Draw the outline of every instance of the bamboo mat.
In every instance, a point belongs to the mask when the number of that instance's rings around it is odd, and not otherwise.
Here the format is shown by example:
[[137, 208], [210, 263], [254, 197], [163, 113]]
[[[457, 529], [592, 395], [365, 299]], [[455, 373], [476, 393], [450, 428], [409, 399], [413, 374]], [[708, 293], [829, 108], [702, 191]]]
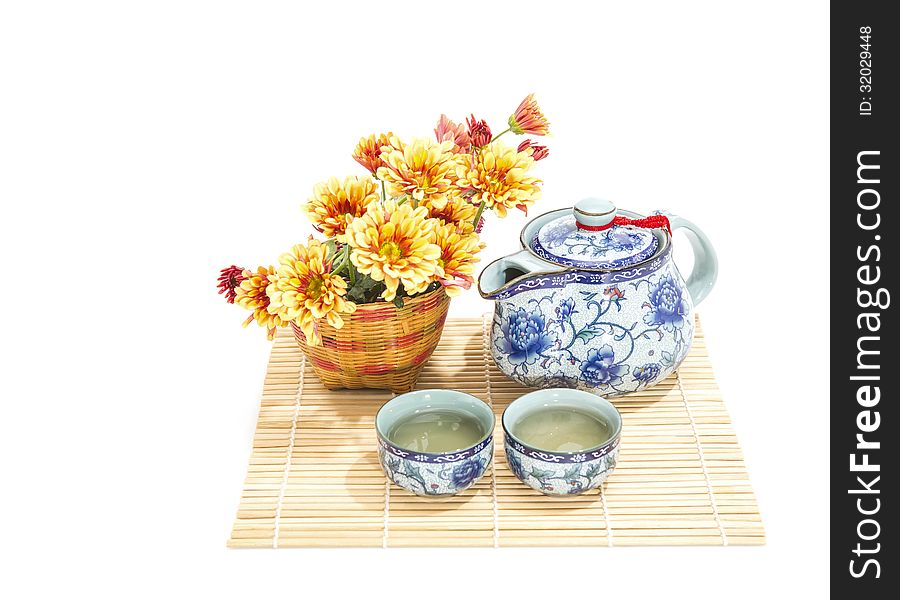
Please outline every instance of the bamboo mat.
[[623, 434], [618, 466], [601, 493], [597, 490], [576, 497], [548, 498], [520, 483], [506, 466], [499, 416], [512, 400], [529, 390], [507, 379], [494, 364], [489, 351], [490, 318], [448, 320], [441, 342], [419, 378], [418, 388], [456, 388], [489, 402], [498, 416], [493, 466], [473, 488], [447, 500], [422, 499], [387, 482], [377, 460], [373, 420], [376, 410], [393, 395], [385, 390], [328, 391], [321, 385], [287, 329], [278, 332], [270, 358], [248, 472], [229, 547], [548, 546], [721, 545], [763, 545], [764, 531], [740, 449], [712, 372], [699, 322], [692, 350], [677, 373], [651, 389], [613, 400], [623, 415]]

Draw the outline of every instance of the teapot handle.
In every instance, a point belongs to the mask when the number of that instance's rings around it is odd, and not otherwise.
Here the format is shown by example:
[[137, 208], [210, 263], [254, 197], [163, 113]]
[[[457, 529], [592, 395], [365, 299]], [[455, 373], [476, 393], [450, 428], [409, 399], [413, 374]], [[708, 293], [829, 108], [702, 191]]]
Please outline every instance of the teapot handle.
[[673, 234], [677, 230], [683, 228], [691, 244], [694, 255], [694, 263], [692, 271], [688, 277], [686, 283], [689, 292], [695, 306], [699, 304], [710, 292], [714, 286], [717, 279], [718, 269], [718, 262], [716, 253], [711, 243], [702, 230], [690, 221], [674, 214], [658, 211], [654, 214], [664, 214], [668, 216]]

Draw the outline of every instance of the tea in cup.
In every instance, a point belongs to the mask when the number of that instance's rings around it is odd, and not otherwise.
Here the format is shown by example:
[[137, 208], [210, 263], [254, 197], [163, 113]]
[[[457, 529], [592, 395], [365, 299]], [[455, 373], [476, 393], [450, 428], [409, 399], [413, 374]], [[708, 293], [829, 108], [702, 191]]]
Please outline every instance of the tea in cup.
[[490, 406], [473, 396], [458, 391], [433, 389], [415, 391], [397, 396], [382, 406], [375, 418], [379, 461], [387, 477], [399, 486], [421, 496], [449, 496], [469, 488], [481, 477], [492, 460], [494, 416]]
[[587, 392], [565, 388], [550, 388], [526, 394], [512, 402], [503, 413], [502, 424], [505, 435], [505, 448], [508, 465], [517, 478], [527, 485], [547, 495], [566, 495], [577, 494], [599, 487], [611, 474], [616, 464], [621, 434], [621, 417], [615, 406], [605, 399]]

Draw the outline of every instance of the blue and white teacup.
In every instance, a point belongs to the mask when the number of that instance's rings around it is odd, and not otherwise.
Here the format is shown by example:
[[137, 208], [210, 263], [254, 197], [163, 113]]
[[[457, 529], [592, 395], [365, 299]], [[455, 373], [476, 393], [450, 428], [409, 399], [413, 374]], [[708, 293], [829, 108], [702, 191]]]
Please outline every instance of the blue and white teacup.
[[[588, 392], [564, 388], [550, 388], [526, 394], [513, 401], [503, 413], [502, 424], [505, 434], [505, 449], [508, 465], [517, 478], [527, 485], [547, 495], [568, 495], [577, 494], [599, 487], [611, 474], [616, 464], [621, 434], [621, 416], [615, 406], [607, 400]], [[612, 434], [610, 438], [598, 446], [575, 452], [561, 452], [532, 447], [516, 437], [516, 425], [525, 416], [556, 408], [571, 408], [591, 415], [607, 423]]]
[[[397, 396], [383, 405], [375, 417], [379, 461], [387, 477], [397, 485], [420, 496], [436, 497], [453, 495], [471, 487], [481, 477], [492, 460], [493, 452], [493, 433], [495, 421], [493, 412], [489, 405], [474, 396], [453, 390], [430, 389], [414, 391]], [[484, 433], [483, 437], [472, 446], [451, 452], [437, 453], [418, 452], [403, 448], [395, 444], [388, 435], [398, 424], [422, 412], [431, 410], [460, 413], [476, 419]]]

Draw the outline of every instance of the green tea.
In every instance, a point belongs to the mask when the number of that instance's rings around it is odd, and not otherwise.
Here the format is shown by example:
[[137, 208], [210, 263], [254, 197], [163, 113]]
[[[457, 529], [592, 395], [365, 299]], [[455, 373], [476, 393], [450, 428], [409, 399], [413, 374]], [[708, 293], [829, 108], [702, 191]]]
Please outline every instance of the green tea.
[[541, 450], [563, 452], [576, 452], [599, 446], [610, 439], [612, 432], [608, 423], [592, 415], [575, 409], [561, 407], [532, 412], [524, 416], [514, 425], [513, 434], [525, 444]]
[[452, 452], [473, 446], [483, 438], [485, 433], [478, 419], [463, 413], [437, 410], [419, 412], [408, 419], [398, 423], [388, 432], [388, 438], [397, 446], [417, 452], [437, 453]]

